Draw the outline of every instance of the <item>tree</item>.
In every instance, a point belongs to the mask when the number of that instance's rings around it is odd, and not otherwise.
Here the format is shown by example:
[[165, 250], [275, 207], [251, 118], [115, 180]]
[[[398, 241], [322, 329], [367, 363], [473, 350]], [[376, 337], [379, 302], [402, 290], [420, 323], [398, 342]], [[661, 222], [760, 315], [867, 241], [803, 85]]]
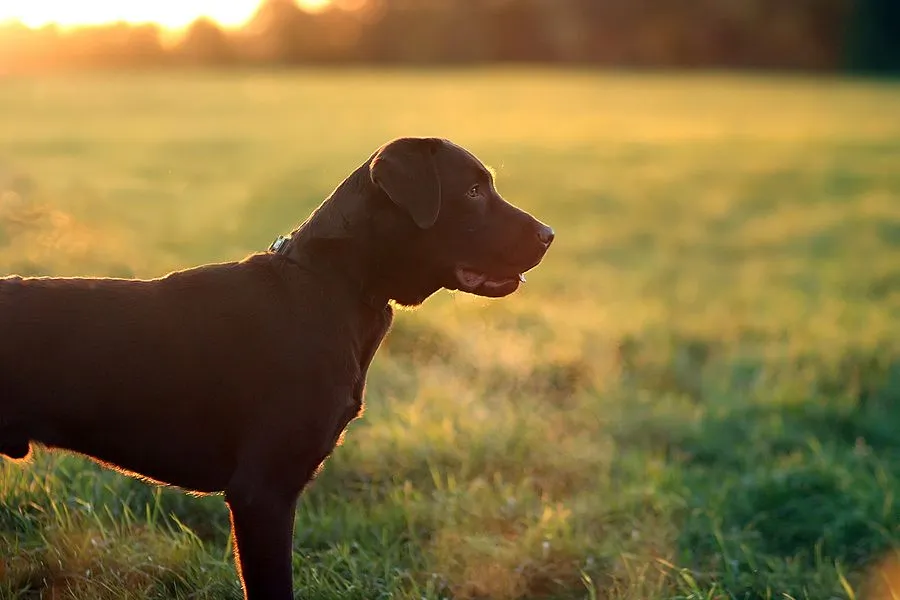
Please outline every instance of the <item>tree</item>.
[[853, 70], [872, 73], [900, 73], [900, 3], [896, 0], [857, 0], [855, 10], [849, 24], [849, 41], [846, 46], [844, 61], [845, 65]]
[[227, 36], [215, 23], [206, 18], [200, 18], [192, 23], [177, 49], [177, 53], [180, 58], [189, 64], [204, 65], [214, 65], [218, 66], [233, 64], [236, 59], [235, 53]]

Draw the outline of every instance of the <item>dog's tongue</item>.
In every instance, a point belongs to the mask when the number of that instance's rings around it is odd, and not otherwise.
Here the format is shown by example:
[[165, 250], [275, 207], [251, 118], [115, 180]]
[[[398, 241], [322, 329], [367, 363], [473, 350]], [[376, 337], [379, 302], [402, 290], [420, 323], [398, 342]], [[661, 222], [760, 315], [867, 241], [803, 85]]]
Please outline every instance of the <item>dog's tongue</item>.
[[463, 267], [456, 268], [456, 274], [457, 278], [464, 290], [473, 290], [484, 284], [487, 278], [486, 274], [474, 271]]
[[457, 288], [461, 291], [487, 297], [501, 297], [513, 293], [525, 279], [521, 274], [516, 277], [506, 277], [494, 278], [489, 276], [485, 273], [462, 266], [456, 266], [455, 275], [458, 283]]

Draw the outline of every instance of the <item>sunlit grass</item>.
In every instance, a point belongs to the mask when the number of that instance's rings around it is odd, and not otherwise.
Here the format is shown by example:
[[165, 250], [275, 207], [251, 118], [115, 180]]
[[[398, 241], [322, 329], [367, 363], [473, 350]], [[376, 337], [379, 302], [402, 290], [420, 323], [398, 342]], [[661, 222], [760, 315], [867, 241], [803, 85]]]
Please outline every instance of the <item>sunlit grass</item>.
[[[380, 143], [402, 134], [438, 134], [470, 147], [496, 170], [501, 193], [555, 227], [558, 241], [520, 293], [497, 302], [442, 292], [416, 311], [399, 311], [393, 332], [372, 366], [365, 417], [356, 422], [298, 508], [294, 574], [300, 594], [309, 598], [798, 598], [860, 597], [868, 589], [886, 591], [900, 537], [900, 172], [900, 86], [870, 82], [712, 75], [600, 75], [583, 72], [509, 71], [376, 72], [350, 71], [215, 75], [203, 73], [4, 80], [0, 91], [0, 273], [153, 276], [196, 263], [240, 258], [296, 224]], [[228, 547], [227, 516], [220, 498], [190, 498], [174, 490], [158, 490], [76, 459], [38, 451], [34, 466], [0, 464], [0, 598], [42, 592], [65, 598], [235, 598], [239, 596]]]

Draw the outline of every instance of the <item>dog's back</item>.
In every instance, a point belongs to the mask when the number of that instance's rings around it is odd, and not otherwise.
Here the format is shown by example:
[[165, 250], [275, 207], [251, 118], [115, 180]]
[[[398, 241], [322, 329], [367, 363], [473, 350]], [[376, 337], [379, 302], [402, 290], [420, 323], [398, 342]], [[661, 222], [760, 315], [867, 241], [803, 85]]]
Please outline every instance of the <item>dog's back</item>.
[[[239, 433], [259, 413], [258, 398], [272, 394], [266, 387], [274, 381], [285, 382], [285, 373], [294, 367], [288, 354], [273, 341], [297, 335], [289, 328], [303, 328], [304, 298], [290, 297], [281, 277], [274, 276], [279, 260], [269, 255], [256, 255], [243, 262], [218, 264], [177, 272], [156, 280], [53, 278], [0, 278], [0, 452], [19, 459], [28, 452], [28, 440], [78, 451], [150, 477], [177, 484], [181, 478], [193, 489], [221, 490], [232, 469]], [[322, 311], [316, 311], [321, 329]]]

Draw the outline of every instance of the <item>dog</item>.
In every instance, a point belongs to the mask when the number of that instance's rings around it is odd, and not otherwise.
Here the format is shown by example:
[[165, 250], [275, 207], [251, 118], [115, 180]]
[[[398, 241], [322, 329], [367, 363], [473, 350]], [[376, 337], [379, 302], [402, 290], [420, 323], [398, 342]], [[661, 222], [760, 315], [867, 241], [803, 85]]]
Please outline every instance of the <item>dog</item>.
[[444, 138], [403, 137], [387, 142], [350, 174], [306, 220], [264, 252], [254, 253], [239, 261], [202, 265], [154, 279], [7, 277], [0, 279], [0, 453], [12, 459], [27, 459], [33, 443], [77, 453], [126, 474], [198, 494], [223, 493], [230, 515], [237, 570], [246, 600], [287, 600], [293, 597], [291, 563], [294, 512], [298, 496], [339, 442], [345, 428], [362, 411], [367, 371], [393, 320], [392, 304], [415, 307], [442, 288], [495, 298], [511, 295], [524, 280], [523, 274], [540, 263], [554, 238], [554, 230], [500, 197], [491, 173], [473, 154]]

